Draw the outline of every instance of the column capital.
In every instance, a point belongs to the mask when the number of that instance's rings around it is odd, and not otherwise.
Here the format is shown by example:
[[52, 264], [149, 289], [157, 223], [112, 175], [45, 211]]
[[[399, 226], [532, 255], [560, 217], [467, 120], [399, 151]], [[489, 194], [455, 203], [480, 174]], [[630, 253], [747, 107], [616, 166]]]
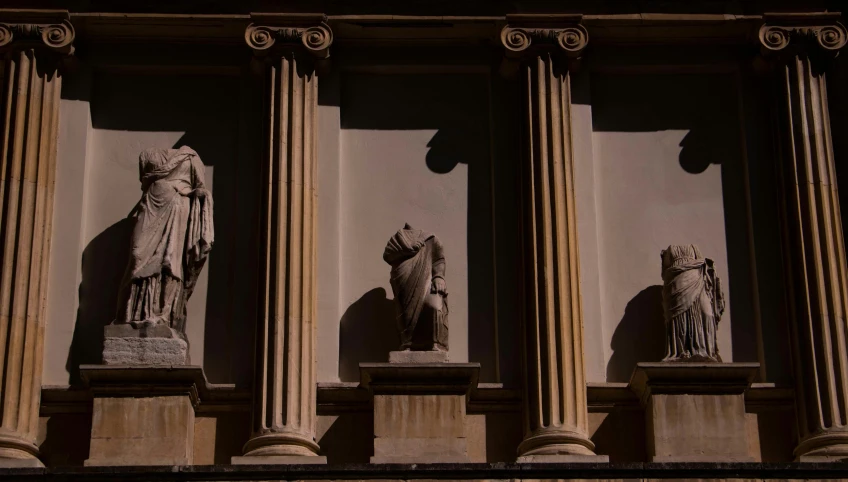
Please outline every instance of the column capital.
[[839, 22], [841, 15], [837, 13], [823, 13], [821, 14], [764, 14], [765, 23], [760, 27], [758, 38], [763, 54], [798, 53], [803, 50], [810, 54], [822, 54], [834, 56], [848, 43], [848, 32], [843, 24]]
[[65, 55], [70, 55], [74, 52], [73, 42], [75, 38], [75, 31], [69, 19], [68, 11], [52, 10], [26, 10], [0, 9], [0, 51], [4, 51], [19, 48], [32, 48], [43, 49]]
[[329, 48], [333, 41], [332, 31], [327, 23], [327, 17], [323, 14], [263, 14], [251, 13], [252, 22], [245, 31], [245, 39], [247, 44], [257, 56], [264, 56], [275, 50], [283, 52], [298, 50], [304, 51], [318, 59], [325, 59], [329, 57]]
[[502, 29], [500, 37], [508, 57], [518, 57], [534, 51], [545, 50], [561, 53], [571, 58], [579, 58], [588, 43], [588, 32], [582, 24], [582, 15], [540, 15], [519, 14], [515, 15], [507, 15], [507, 25]]

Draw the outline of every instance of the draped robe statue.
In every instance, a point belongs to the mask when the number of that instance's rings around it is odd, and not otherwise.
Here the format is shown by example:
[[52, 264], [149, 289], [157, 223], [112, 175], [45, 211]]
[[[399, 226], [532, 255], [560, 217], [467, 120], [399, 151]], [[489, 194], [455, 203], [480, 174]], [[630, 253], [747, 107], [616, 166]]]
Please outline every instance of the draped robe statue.
[[663, 304], [666, 327], [667, 351], [664, 361], [701, 362], [721, 362], [717, 342], [717, 328], [725, 307], [725, 303], [720, 280], [715, 271], [713, 261], [703, 257], [696, 245], [673, 245], [662, 251]]
[[169, 327], [179, 337], [185, 340], [186, 303], [192, 292], [214, 242], [213, 205], [211, 193], [204, 186], [204, 166], [196, 152], [185, 145], [178, 149], [147, 149], [139, 155], [139, 166], [142, 197], [130, 215], [134, 222], [131, 241], [131, 254], [123, 282], [114, 324], [132, 324], [135, 328], [163, 325]]
[[401, 340], [401, 350], [431, 350], [448, 351], [448, 315], [447, 294], [445, 280], [445, 260], [443, 246], [433, 234], [413, 228], [407, 223], [403, 229], [399, 230], [387, 243], [383, 256], [384, 261], [391, 265], [391, 284], [397, 308], [397, 322]]

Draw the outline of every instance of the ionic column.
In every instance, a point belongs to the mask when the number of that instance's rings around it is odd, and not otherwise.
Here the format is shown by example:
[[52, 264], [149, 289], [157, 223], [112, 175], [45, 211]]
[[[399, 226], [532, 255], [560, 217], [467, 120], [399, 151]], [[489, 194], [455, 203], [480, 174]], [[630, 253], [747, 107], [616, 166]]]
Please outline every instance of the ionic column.
[[782, 162], [782, 200], [786, 262], [786, 281], [789, 291], [791, 327], [796, 385], [796, 408], [800, 442], [794, 453], [803, 461], [848, 458], [848, 326], [845, 321], [848, 310], [848, 271], [838, 197], [829, 117], [825, 71], [829, 60], [846, 42], [846, 29], [831, 16], [784, 16], [770, 17], [758, 33], [763, 51], [778, 60], [781, 132], [779, 137]]
[[0, 154], [0, 284], [0, 466], [42, 466], [36, 444], [40, 399], [48, 269], [49, 264], [61, 80], [57, 61], [72, 52], [74, 31], [66, 16], [26, 14], [0, 10], [0, 54], [2, 58], [2, 150]]
[[332, 35], [323, 15], [269, 15], [255, 18], [246, 30], [246, 41], [262, 61], [266, 83], [266, 119], [264, 186], [264, 221], [262, 243], [263, 274], [257, 335], [253, 423], [253, 435], [244, 448], [245, 456], [234, 458], [233, 463], [326, 463], [326, 458], [318, 456], [319, 447], [315, 440], [316, 418], [316, 251], [317, 110], [318, 82], [315, 70], [315, 60], [327, 57]]
[[519, 59], [523, 106], [522, 161], [523, 262], [525, 295], [524, 340], [526, 376], [525, 392], [525, 438], [518, 448], [519, 461], [531, 462], [582, 461], [590, 462], [605, 461], [607, 457], [595, 456], [588, 434], [588, 421], [583, 352], [583, 325], [579, 277], [571, 127], [571, 101], [569, 65], [586, 47], [588, 35], [578, 16], [539, 17], [529, 16], [508, 16], [509, 25], [502, 30], [501, 38], [509, 56]]

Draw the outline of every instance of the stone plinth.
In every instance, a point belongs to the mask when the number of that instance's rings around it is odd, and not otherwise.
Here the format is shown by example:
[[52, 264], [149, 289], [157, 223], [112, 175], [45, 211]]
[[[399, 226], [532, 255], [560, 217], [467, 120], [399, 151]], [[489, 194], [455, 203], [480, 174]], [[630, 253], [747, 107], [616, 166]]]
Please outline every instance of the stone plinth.
[[187, 344], [172, 328], [162, 325], [135, 328], [129, 324], [107, 325], [104, 329], [104, 340], [103, 363], [107, 365], [186, 365], [190, 363]]
[[759, 363], [638, 363], [630, 382], [630, 388], [639, 396], [646, 413], [646, 430], [648, 455], [651, 462], [754, 462], [748, 451], [748, 440], [745, 422], [744, 392], [748, 389], [759, 369]]
[[371, 463], [469, 463], [466, 434], [466, 397], [471, 388], [476, 387], [480, 366], [476, 363], [440, 363], [360, 363], [361, 385], [370, 390], [374, 399], [374, 455], [371, 459]]
[[408, 363], [412, 364], [433, 363], [447, 363], [449, 359], [448, 351], [432, 350], [425, 351], [409, 350], [403, 351], [391, 351], [389, 354], [389, 363]]
[[89, 460], [84, 461], [86, 466], [167, 465], [187, 465], [192, 463], [193, 451], [195, 408], [199, 400], [198, 393], [206, 390], [207, 384], [202, 368], [195, 366], [121, 366], [83, 365], [80, 370], [83, 381], [90, 387], [93, 398], [93, 411]]

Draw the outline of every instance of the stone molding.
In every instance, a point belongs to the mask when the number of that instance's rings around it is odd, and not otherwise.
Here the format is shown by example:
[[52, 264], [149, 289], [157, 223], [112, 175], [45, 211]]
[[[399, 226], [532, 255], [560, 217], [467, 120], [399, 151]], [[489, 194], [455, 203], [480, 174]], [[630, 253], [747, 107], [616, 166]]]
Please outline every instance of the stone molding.
[[69, 19], [68, 11], [38, 11], [16, 10], [0, 10], [0, 50], [29, 47], [42, 49], [69, 56], [74, 50], [75, 31]]
[[629, 385], [631, 389], [639, 398], [643, 406], [652, 394], [742, 394], [750, 388], [759, 370], [759, 363], [696, 363], [640, 362], [636, 366]]
[[581, 23], [583, 15], [507, 15], [507, 24], [501, 31], [500, 39], [508, 57], [519, 57], [527, 53], [543, 50], [562, 53], [571, 58], [579, 58], [588, 44], [589, 36], [585, 27]]
[[397, 394], [469, 394], [477, 385], [480, 368], [480, 363], [360, 363], [361, 386], [376, 394], [388, 393]]
[[333, 41], [332, 31], [327, 23], [327, 17], [322, 14], [251, 14], [252, 23], [245, 30], [245, 41], [257, 56], [266, 55], [274, 50], [292, 50], [297, 49], [308, 53], [318, 59], [325, 59], [329, 57], [329, 48]]
[[176, 395], [187, 395], [196, 409], [202, 398], [206, 400], [210, 391], [210, 385], [201, 366], [179, 365], [166, 366], [114, 365], [81, 365], [80, 372], [82, 381], [90, 389], [92, 396], [132, 396], [136, 397]]

